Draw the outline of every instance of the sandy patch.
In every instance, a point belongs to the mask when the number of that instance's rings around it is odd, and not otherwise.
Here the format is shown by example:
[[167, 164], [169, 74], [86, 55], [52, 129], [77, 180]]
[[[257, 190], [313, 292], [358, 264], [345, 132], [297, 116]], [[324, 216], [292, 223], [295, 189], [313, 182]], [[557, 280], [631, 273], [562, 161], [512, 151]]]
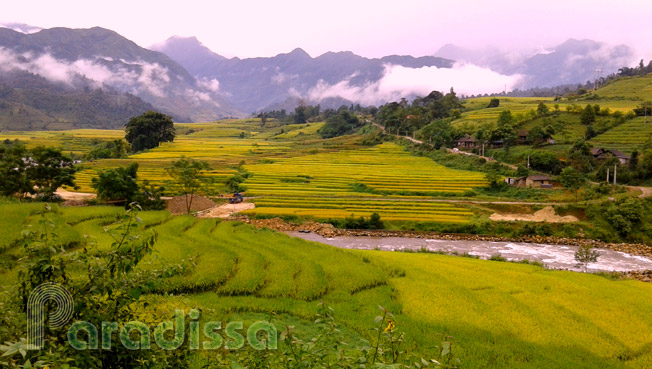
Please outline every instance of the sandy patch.
[[557, 215], [551, 206], [547, 206], [533, 214], [501, 214], [495, 213], [490, 216], [490, 219], [494, 221], [528, 221], [537, 222], [560, 223], [578, 222], [577, 218], [573, 216], [561, 216]]
[[198, 213], [196, 217], [207, 218], [227, 218], [233, 214], [241, 212], [246, 210], [255, 209], [255, 204], [251, 203], [242, 202], [237, 204], [223, 204], [206, 210]]
[[[216, 206], [215, 202], [208, 198], [202, 196], [194, 195], [192, 199], [191, 207], [190, 211], [192, 212], [203, 211], [212, 208]], [[177, 196], [167, 201], [167, 208], [171, 213], [176, 214], [185, 214], [187, 211], [186, 200], [185, 196]]]

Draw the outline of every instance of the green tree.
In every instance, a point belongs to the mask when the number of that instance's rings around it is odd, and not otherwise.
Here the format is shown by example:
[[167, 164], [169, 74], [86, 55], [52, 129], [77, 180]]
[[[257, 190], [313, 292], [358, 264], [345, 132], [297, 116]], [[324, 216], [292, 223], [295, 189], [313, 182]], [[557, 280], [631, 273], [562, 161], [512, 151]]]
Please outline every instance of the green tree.
[[497, 98], [492, 98], [487, 106], [487, 108], [492, 108], [499, 107], [500, 103], [500, 100]]
[[590, 124], [586, 126], [585, 135], [585, 139], [588, 140], [589, 140], [594, 137], [598, 135], [597, 134], [592, 124]]
[[75, 170], [73, 161], [70, 157], [63, 154], [60, 149], [51, 147], [44, 147], [40, 146], [32, 150], [30, 158], [26, 159], [30, 162], [27, 166], [27, 175], [36, 189], [37, 196], [43, 199], [49, 200], [54, 198], [54, 194], [58, 188], [65, 185], [67, 186], [76, 187], [75, 180]]
[[578, 249], [574, 255], [574, 259], [583, 266], [584, 271], [586, 272], [589, 263], [597, 262], [598, 258], [600, 255], [592, 246], [588, 245], [581, 245]]
[[173, 122], [171, 117], [161, 113], [152, 111], [149, 111], [139, 116], [132, 117], [126, 125], [125, 128], [126, 133], [125, 137], [126, 141], [130, 143], [134, 152], [136, 152], [157, 147], [163, 142], [171, 142], [174, 140], [176, 133]]
[[19, 141], [9, 141], [9, 140], [0, 145], [0, 195], [5, 196], [10, 196], [18, 193], [21, 194], [34, 193], [34, 188], [27, 175], [27, 162], [25, 159], [29, 157], [26, 147]]
[[97, 177], [93, 178], [91, 186], [96, 190], [99, 199], [103, 201], [110, 201], [125, 200], [128, 204], [133, 201], [139, 189], [137, 182], [137, 177], [138, 163], [133, 163], [126, 167], [120, 167], [103, 171]]
[[568, 153], [568, 161], [572, 167], [585, 173], [589, 172], [593, 170], [595, 166], [595, 160], [591, 152], [591, 146], [584, 140], [576, 140], [573, 144]]
[[560, 179], [563, 186], [568, 189], [574, 191], [577, 202], [578, 200], [578, 192], [581, 187], [586, 183], [586, 179], [583, 173], [571, 167], [567, 167], [563, 169], [560, 175]]
[[167, 172], [175, 181], [180, 191], [185, 197], [186, 209], [188, 214], [190, 214], [193, 198], [196, 193], [202, 188], [205, 180], [205, 172], [211, 169], [208, 162], [189, 159], [182, 157], [181, 159], [172, 162], [171, 167], [167, 168]]
[[328, 117], [323, 127], [319, 131], [320, 136], [323, 138], [330, 138], [344, 135], [352, 133], [362, 126], [362, 124], [356, 116], [347, 110], [343, 109], [339, 109], [337, 113]]
[[580, 122], [584, 125], [589, 125], [595, 122], [595, 110], [593, 106], [589, 104], [583, 109], [580, 115]]
[[537, 111], [537, 115], [540, 116], [544, 116], [548, 114], [549, 113], [549, 109], [545, 103], [541, 102], [538, 104]]

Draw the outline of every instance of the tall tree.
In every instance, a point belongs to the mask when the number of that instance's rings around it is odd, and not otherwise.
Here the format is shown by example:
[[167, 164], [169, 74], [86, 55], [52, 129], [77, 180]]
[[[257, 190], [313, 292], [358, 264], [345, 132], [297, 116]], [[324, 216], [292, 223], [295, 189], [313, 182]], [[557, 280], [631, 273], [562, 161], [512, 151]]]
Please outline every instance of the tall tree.
[[188, 214], [190, 214], [192, 204], [194, 195], [200, 190], [203, 185], [205, 177], [205, 171], [210, 170], [209, 162], [190, 159], [183, 157], [179, 160], [173, 161], [171, 166], [166, 170], [169, 174], [176, 182], [181, 192], [185, 197], [186, 209]]
[[595, 122], [595, 111], [594, 107], [589, 104], [583, 109], [580, 115], [580, 122], [584, 125], [589, 125]]
[[27, 172], [28, 177], [32, 182], [36, 189], [37, 195], [44, 199], [51, 199], [58, 188], [65, 185], [67, 186], [76, 187], [75, 180], [75, 174], [76, 170], [72, 159], [62, 153], [60, 149], [51, 147], [41, 147], [36, 148], [31, 151], [31, 155], [28, 159]]
[[139, 188], [137, 182], [137, 177], [138, 163], [133, 163], [126, 167], [120, 167], [103, 171], [96, 177], [92, 179], [92, 187], [97, 191], [98, 199], [106, 201], [124, 200], [128, 203], [131, 203], [138, 192]]
[[0, 145], [0, 195], [6, 196], [10, 196], [18, 193], [22, 194], [33, 193], [34, 189], [30, 182], [26, 172], [26, 166], [27, 162], [23, 159], [29, 156], [26, 147], [19, 141], [9, 141], [9, 140]]
[[560, 173], [560, 179], [563, 186], [575, 192], [576, 201], [578, 201], [578, 193], [579, 189], [583, 186], [586, 181], [583, 173], [571, 167], [567, 167]]
[[125, 126], [126, 133], [125, 138], [131, 145], [134, 152], [140, 151], [157, 147], [163, 142], [171, 142], [174, 140], [176, 133], [171, 117], [161, 113], [153, 111], [149, 111], [137, 117], [132, 117]]

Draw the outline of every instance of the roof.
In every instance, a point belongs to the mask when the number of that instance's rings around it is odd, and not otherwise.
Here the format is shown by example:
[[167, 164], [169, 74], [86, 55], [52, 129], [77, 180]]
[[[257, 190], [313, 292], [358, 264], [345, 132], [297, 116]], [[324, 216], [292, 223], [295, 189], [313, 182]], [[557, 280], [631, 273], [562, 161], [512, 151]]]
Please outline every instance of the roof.
[[600, 148], [591, 148], [590, 150], [592, 155], [596, 156], [602, 154], [604, 151], [604, 149]]
[[615, 150], [610, 150], [611, 154], [616, 157], [619, 158], [631, 159], [630, 158], [630, 156], [625, 154], [625, 153]]
[[464, 137], [457, 140], [459, 142], [475, 142], [476, 140], [474, 138], [470, 137]]
[[530, 175], [526, 178], [529, 180], [536, 181], [549, 181], [550, 179], [550, 177], [546, 175]]
[[527, 136], [529, 132], [528, 130], [519, 130], [518, 132], [518, 136]]

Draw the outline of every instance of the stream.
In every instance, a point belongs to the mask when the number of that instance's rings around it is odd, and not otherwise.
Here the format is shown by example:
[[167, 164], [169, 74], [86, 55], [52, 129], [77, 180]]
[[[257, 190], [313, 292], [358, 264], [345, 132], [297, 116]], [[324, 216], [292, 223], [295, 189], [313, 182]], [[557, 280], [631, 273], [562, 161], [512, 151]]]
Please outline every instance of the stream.
[[[289, 235], [342, 248], [370, 250], [376, 249], [384, 251], [400, 251], [408, 249], [416, 251], [423, 250], [462, 254], [466, 253], [488, 260], [492, 255], [499, 254], [506, 259], [512, 261], [528, 260], [541, 262], [549, 268], [576, 271], [583, 271], [583, 267], [576, 262], [573, 256], [579, 247], [573, 246], [512, 242], [496, 242], [464, 240], [448, 240], [395, 237], [355, 237], [347, 236], [326, 238], [314, 233], [285, 232]], [[587, 270], [592, 272], [603, 271], [623, 272], [641, 270], [652, 270], [652, 259], [607, 249], [597, 249], [600, 255], [597, 262], [588, 264]]]

